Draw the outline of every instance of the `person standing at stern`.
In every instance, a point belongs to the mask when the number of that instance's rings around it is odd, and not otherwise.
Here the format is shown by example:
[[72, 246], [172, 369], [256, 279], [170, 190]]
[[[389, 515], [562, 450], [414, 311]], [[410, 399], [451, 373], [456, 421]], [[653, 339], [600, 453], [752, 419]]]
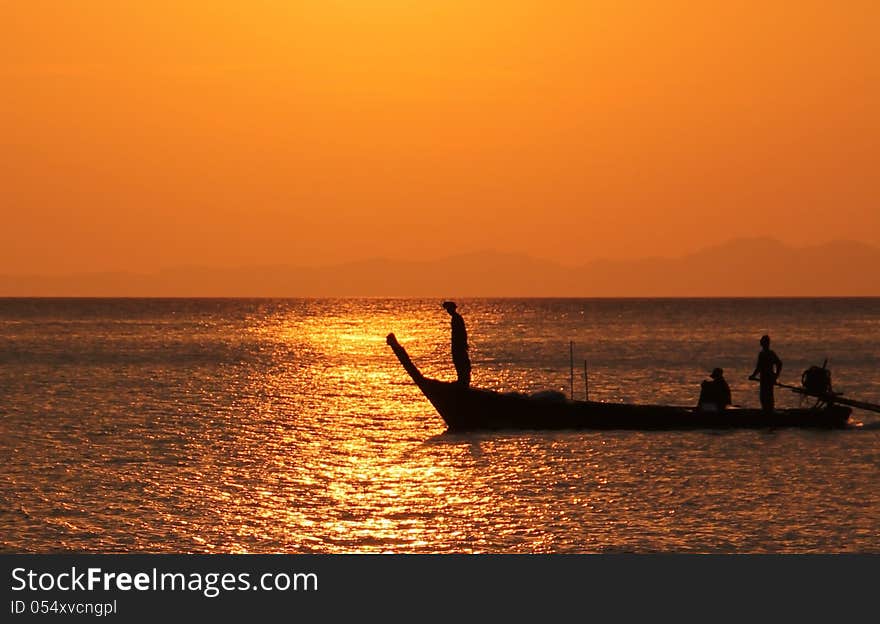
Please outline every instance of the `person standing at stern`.
[[760, 339], [762, 350], [759, 352], [755, 370], [749, 377], [750, 380], [760, 380], [760, 400], [762, 408], [765, 412], [773, 412], [775, 406], [774, 393], [774, 387], [782, 369], [782, 362], [775, 352], [770, 349], [770, 338], [767, 334]]

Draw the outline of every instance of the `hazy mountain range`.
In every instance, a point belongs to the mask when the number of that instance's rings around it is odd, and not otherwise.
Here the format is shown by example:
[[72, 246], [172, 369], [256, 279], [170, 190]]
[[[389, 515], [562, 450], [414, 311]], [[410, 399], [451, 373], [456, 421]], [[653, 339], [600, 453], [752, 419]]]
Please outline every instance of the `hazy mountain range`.
[[147, 274], [113, 273], [76, 274], [64, 276], [0, 276], [0, 296], [196, 296], [269, 297], [404, 296], [444, 297], [491, 296], [676, 297], [705, 296], [880, 296], [880, 248], [850, 240], [805, 247], [791, 247], [769, 238], [735, 240], [680, 257], [627, 260], [600, 260], [573, 267], [518, 254], [489, 251], [439, 258], [414, 258], [410, 261], [375, 259], [318, 268], [287, 266], [260, 266], [231, 269], [183, 267]]

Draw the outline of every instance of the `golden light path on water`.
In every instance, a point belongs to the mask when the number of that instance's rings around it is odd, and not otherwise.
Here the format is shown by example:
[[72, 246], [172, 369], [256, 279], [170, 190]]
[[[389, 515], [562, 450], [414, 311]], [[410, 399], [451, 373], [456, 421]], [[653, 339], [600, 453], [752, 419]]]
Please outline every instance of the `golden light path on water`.
[[[611, 432], [495, 432], [452, 435], [402, 369], [384, 340], [392, 330], [427, 376], [450, 380], [449, 319], [435, 300], [184, 301], [59, 303], [5, 311], [12, 321], [0, 326], [5, 362], [2, 381], [7, 390], [0, 442], [6, 460], [0, 473], [2, 549], [19, 551], [158, 552], [835, 552], [880, 550], [880, 433], [874, 420], [847, 431]], [[470, 332], [475, 385], [503, 390], [558, 389], [568, 383], [568, 339], [574, 340], [591, 364], [591, 392], [601, 399], [690, 404], [699, 381], [716, 362], [725, 367], [738, 402], [756, 402], [755, 388], [745, 380], [753, 364], [757, 338], [769, 324], [761, 302], [600, 302], [507, 300], [462, 302]], [[876, 331], [880, 302], [788, 303], [772, 328], [784, 339], [785, 365], [798, 372], [834, 343], [835, 370], [854, 397], [880, 401]], [[779, 395], [781, 405], [797, 400]]]
[[[393, 308], [369, 318], [342, 315], [307, 319], [289, 318], [260, 330], [265, 340], [286, 345], [300, 343], [309, 351], [334, 354], [334, 360], [319, 368], [319, 377], [310, 382], [325, 389], [325, 396], [341, 399], [328, 407], [335, 424], [314, 433], [319, 439], [310, 447], [320, 455], [327, 454], [324, 444], [331, 440], [333, 460], [292, 467], [307, 485], [315, 485], [315, 479], [309, 473], [316, 467], [324, 472], [320, 478], [335, 514], [332, 522], [321, 526], [328, 541], [340, 544], [360, 544], [353, 550], [393, 550], [401, 544], [413, 549], [430, 548], [433, 541], [425, 538], [431, 533], [449, 532], [453, 538], [462, 538], [461, 530], [450, 523], [445, 526], [440, 503], [446, 506], [487, 509], [490, 496], [480, 484], [473, 484], [469, 496], [449, 491], [449, 482], [457, 478], [454, 465], [437, 465], [430, 456], [421, 455], [412, 448], [419, 443], [408, 430], [409, 423], [424, 416], [425, 404], [409, 400], [410, 409], [401, 412], [401, 394], [409, 394], [397, 366], [367, 366], [364, 359], [373, 355], [378, 359], [389, 359], [384, 337], [392, 327], [413, 344], [436, 342], [436, 324], [414, 315], [404, 316]], [[314, 526], [318, 523], [302, 511], [290, 510], [284, 515], [293, 527]], [[265, 386], [285, 387], [291, 383], [287, 376], [263, 379]], [[353, 397], [369, 400], [370, 414], [358, 413], [359, 405], [350, 403]], [[471, 522], [486, 522], [484, 518], [470, 517]]]

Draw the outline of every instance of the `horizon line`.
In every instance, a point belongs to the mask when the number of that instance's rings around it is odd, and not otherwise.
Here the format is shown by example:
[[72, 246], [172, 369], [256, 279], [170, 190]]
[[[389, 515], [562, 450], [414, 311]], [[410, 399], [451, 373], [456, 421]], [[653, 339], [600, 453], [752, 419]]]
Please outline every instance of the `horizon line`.
[[[380, 295], [298, 296], [182, 295], [51, 295], [0, 295], [0, 301], [7, 300], [189, 300], [197, 299], [206, 300], [385, 300], [444, 300], [450, 297], [436, 296], [384, 296]], [[845, 299], [880, 299], [879, 295], [794, 295], [742, 296], [680, 296], [676, 295], [660, 296], [531, 296], [499, 295], [483, 296], [479, 295], [457, 296], [452, 298], [459, 301], [500, 300], [565, 300], [580, 301], [603, 300], [786, 300]]]

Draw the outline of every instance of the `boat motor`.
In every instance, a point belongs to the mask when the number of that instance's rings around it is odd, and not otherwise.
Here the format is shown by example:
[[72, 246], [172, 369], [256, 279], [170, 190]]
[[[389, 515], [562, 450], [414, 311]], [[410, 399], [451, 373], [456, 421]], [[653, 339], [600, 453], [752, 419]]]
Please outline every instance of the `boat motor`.
[[831, 382], [831, 371], [826, 367], [827, 361], [822, 367], [816, 366], [812, 366], [803, 372], [801, 380], [802, 385], [807, 394], [815, 396], [824, 396], [833, 394]]

